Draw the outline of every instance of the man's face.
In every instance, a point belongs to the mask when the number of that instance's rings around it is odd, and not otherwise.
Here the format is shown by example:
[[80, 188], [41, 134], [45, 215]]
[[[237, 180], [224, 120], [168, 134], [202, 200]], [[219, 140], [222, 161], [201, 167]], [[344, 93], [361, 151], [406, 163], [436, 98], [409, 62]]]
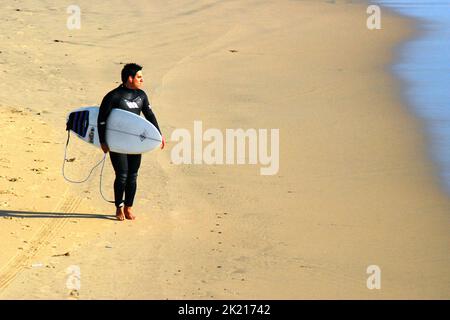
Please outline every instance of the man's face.
[[132, 78], [131, 75], [128, 80], [129, 83], [132, 88], [136, 89], [140, 89], [143, 84], [143, 78], [142, 71], [138, 71], [135, 76], [136, 77]]

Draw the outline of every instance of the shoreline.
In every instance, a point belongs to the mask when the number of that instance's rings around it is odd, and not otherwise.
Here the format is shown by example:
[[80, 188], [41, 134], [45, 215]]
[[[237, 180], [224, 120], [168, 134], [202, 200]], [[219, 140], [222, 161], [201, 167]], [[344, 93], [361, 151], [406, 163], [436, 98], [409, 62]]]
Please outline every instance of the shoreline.
[[[447, 142], [450, 138], [449, 134], [441, 131], [438, 135], [439, 121], [448, 121], [448, 115], [440, 112], [437, 104], [441, 103], [443, 88], [439, 88], [437, 83], [446, 81], [441, 79], [442, 75], [438, 70], [433, 75], [420, 73], [420, 68], [439, 68], [448, 64], [442, 61], [431, 64], [425, 66], [424, 62], [433, 60], [431, 46], [426, 43], [433, 43], [439, 33], [447, 39], [443, 30], [447, 29], [440, 16], [430, 16], [430, 5], [426, 5], [423, 9], [415, 12], [394, 4], [378, 4], [382, 7], [400, 16], [416, 22], [414, 36], [403, 43], [396, 51], [398, 55], [391, 67], [390, 71], [400, 84], [402, 101], [409, 107], [410, 111], [421, 123], [421, 129], [426, 141], [426, 153], [435, 166], [434, 174], [437, 178], [437, 183], [446, 194], [450, 196], [450, 190], [448, 159], [445, 151]], [[425, 80], [435, 84], [434, 91], [427, 102], [423, 102], [423, 97], [430, 94], [431, 87], [416, 82]], [[417, 54], [417, 45], [425, 54]], [[446, 96], [446, 101], [450, 101], [450, 96]], [[442, 3], [436, 5], [446, 5]]]
[[[206, 45], [187, 48], [177, 43], [166, 49], [170, 56], [180, 45], [183, 52], [191, 52], [175, 62], [158, 57], [168, 68], [150, 83], [161, 83], [151, 99], [167, 139], [174, 128], [189, 128], [199, 116], [208, 127], [280, 128], [280, 170], [277, 175], [263, 178], [257, 174], [260, 166], [175, 166], [170, 163], [170, 142], [166, 151], [148, 154], [140, 170], [138, 220], [124, 223], [82, 218], [78, 214], [99, 214], [106, 217], [111, 207], [99, 200], [98, 181], [91, 180], [88, 185], [68, 187], [73, 197], [47, 208], [73, 215], [62, 224], [49, 217], [50, 228], [37, 223], [30, 225], [36, 235], [55, 229], [55, 234], [46, 238], [49, 243], [26, 252], [30, 259], [18, 261], [23, 263], [43, 262], [44, 268], [24, 267], [0, 293], [3, 299], [28, 298], [47, 299], [260, 299], [361, 298], [365, 299], [448, 298], [450, 292], [445, 280], [450, 262], [446, 256], [448, 212], [450, 204], [431, 177], [433, 166], [422, 149], [426, 147], [419, 121], [399, 98], [399, 82], [379, 67], [393, 61], [395, 44], [411, 34], [411, 21], [388, 14], [385, 21], [397, 32], [372, 34], [355, 27], [355, 23], [365, 12], [362, 5], [281, 2], [276, 5], [267, 2], [255, 9], [232, 4], [190, 17], [212, 25], [211, 32], [203, 35]], [[71, 265], [81, 266], [81, 290], [73, 295], [65, 288], [66, 268]], [[372, 264], [380, 265], [383, 273], [382, 290], [367, 290], [365, 269]], [[80, 147], [72, 174], [88, 166], [80, 160], [94, 150]], [[59, 175], [59, 159], [48, 165], [52, 179]], [[214, 17], [226, 9], [231, 13], [228, 19], [216, 21]], [[321, 27], [325, 22], [341, 26], [332, 32]], [[95, 95], [85, 94], [83, 102], [101, 94], [99, 89]], [[103, 185], [112, 184], [111, 169]], [[346, 35], [346, 28], [355, 28], [353, 37]], [[52, 141], [64, 136], [56, 131]], [[52, 256], [69, 251], [71, 256]], [[360, 46], [352, 46], [354, 39], [360, 40]], [[56, 238], [64, 243], [54, 248]], [[179, 35], [175, 26], [169, 34]], [[80, 56], [90, 51], [80, 48]], [[248, 15], [235, 14], [243, 9]], [[14, 253], [14, 241], [9, 252]], [[184, 23], [181, 17], [175, 22]]]

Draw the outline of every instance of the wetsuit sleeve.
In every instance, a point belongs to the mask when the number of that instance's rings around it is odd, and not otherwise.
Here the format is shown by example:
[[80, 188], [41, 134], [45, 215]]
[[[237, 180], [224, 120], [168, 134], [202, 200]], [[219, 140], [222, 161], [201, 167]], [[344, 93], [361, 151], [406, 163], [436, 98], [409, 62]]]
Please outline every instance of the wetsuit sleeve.
[[112, 99], [113, 95], [109, 92], [103, 99], [101, 104], [100, 106], [99, 113], [97, 121], [98, 130], [99, 138], [100, 143], [106, 143], [106, 122], [108, 117], [111, 112], [112, 108]]
[[156, 127], [161, 135], [162, 135], [161, 131], [158, 124], [156, 117], [151, 108], [150, 105], [147, 95], [145, 94], [142, 108], [142, 112], [144, 115], [144, 117]]

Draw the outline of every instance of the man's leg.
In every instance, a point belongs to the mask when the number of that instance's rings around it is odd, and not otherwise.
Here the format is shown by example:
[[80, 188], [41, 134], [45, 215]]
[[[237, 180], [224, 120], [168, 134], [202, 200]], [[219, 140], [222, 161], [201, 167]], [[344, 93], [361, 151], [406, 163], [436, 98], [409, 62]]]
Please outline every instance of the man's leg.
[[141, 161], [141, 155], [139, 154], [137, 155], [127, 155], [128, 163], [128, 173], [125, 190], [125, 201], [124, 214], [127, 219], [134, 220], [135, 218], [131, 211], [131, 207], [133, 206], [134, 198], [136, 193], [137, 185], [137, 176]]
[[123, 195], [125, 190], [128, 173], [128, 166], [127, 155], [113, 152], [109, 152], [111, 161], [115, 172], [114, 191], [115, 198], [116, 214], [118, 220], [124, 220], [125, 216], [122, 208], [123, 204]]

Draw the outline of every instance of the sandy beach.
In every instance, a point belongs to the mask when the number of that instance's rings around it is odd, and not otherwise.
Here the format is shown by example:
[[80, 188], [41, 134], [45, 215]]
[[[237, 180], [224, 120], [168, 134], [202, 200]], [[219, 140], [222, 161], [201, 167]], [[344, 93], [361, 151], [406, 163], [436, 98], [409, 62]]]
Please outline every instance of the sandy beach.
[[[450, 299], [450, 271], [449, 197], [439, 184], [435, 166], [428, 157], [423, 127], [401, 99], [401, 84], [388, 72], [399, 44], [414, 36], [415, 22], [383, 10], [381, 31], [366, 28], [367, 3], [352, 1], [123, 1], [76, 1], [81, 10], [81, 29], [67, 29], [67, 4], [56, 1], [23, 0], [19, 5], [0, 4], [1, 42], [0, 120], [4, 131], [0, 139], [0, 233], [3, 245], [0, 255], [0, 299]], [[167, 142], [166, 149], [143, 154], [135, 206], [137, 221], [115, 221], [114, 206], [104, 201], [99, 192], [99, 170], [84, 184], [68, 184], [61, 174], [66, 139], [65, 116], [79, 106], [99, 105], [104, 95], [119, 84], [121, 67], [128, 62], [142, 63], [147, 94]], [[177, 144], [172, 134], [182, 128], [194, 134], [194, 121], [201, 121], [204, 129], [279, 129], [279, 168], [272, 175], [261, 175], [262, 164], [175, 164], [171, 152]], [[102, 157], [102, 151], [71, 137], [65, 174], [73, 179], [83, 179]], [[113, 170], [107, 158], [101, 187], [106, 197], [112, 199]], [[367, 288], [368, 266], [378, 266], [381, 271], [381, 289]], [[75, 269], [79, 271], [77, 290], [71, 288], [67, 281]]]

